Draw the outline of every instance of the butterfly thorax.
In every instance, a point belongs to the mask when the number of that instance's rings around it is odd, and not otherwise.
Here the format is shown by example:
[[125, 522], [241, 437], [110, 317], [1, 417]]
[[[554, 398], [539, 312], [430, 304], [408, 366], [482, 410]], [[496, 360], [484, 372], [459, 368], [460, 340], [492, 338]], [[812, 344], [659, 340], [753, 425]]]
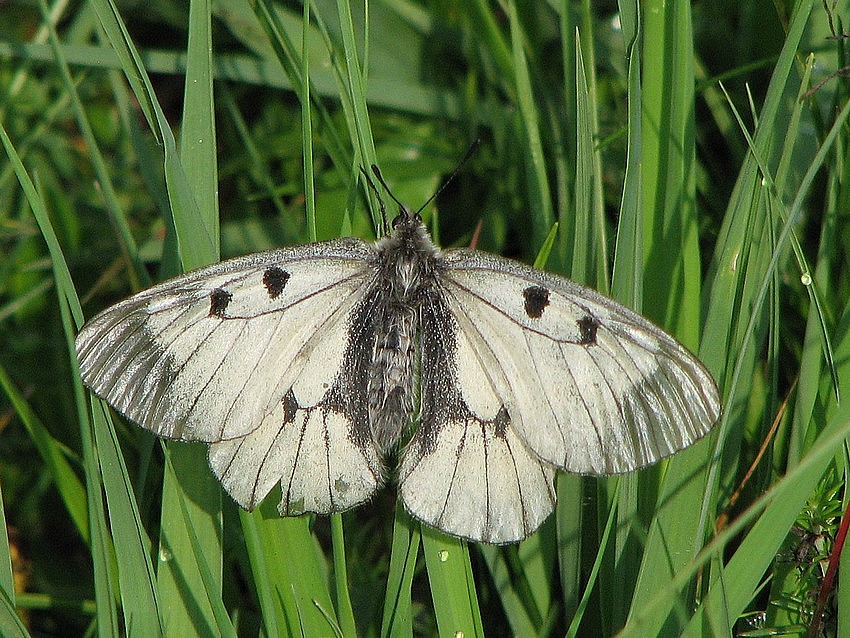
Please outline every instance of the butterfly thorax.
[[396, 449], [409, 424], [413, 406], [413, 386], [416, 336], [419, 326], [420, 308], [427, 290], [432, 289], [441, 251], [435, 247], [418, 215], [404, 209], [393, 222], [393, 234], [378, 242], [378, 276], [375, 283], [382, 288], [374, 297], [374, 344], [368, 382], [370, 425], [379, 450], [384, 455]]

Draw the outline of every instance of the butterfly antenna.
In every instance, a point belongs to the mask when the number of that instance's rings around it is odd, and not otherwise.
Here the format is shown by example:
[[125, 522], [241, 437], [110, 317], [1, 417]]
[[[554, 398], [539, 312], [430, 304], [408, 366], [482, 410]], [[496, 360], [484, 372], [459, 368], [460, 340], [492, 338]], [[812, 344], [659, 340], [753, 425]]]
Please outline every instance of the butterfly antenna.
[[420, 213], [436, 199], [454, 179], [458, 174], [461, 169], [470, 159], [478, 149], [481, 142], [480, 138], [476, 138], [472, 143], [461, 161], [456, 166], [445, 182], [440, 187], [436, 192], [432, 194], [416, 212], [418, 214]]
[[[480, 145], [480, 137], [471, 144], [464, 157], [456, 166], [448, 178], [435, 193], [431, 195], [421, 207], [415, 212], [418, 214], [433, 202], [455, 178], [461, 169], [468, 161], [477, 150]], [[380, 170], [376, 164], [372, 164], [370, 168], [375, 177], [394, 202], [398, 204], [401, 209], [408, 209], [393, 193], [382, 176]], [[368, 174], [366, 170], [361, 167], [361, 171], [370, 186], [375, 193], [380, 203], [383, 222], [386, 228], [388, 228], [384, 203], [374, 183]]]
[[394, 195], [381, 174], [380, 170], [376, 164], [372, 164], [371, 169], [379, 183], [380, 183], [393, 201], [398, 204], [401, 208], [405, 208], [405, 205]]
[[[366, 170], [362, 166], [360, 170], [370, 188], [374, 193], [379, 202], [382, 222], [383, 227], [380, 234], [384, 236], [389, 228], [384, 201], [379, 191]], [[372, 168], [376, 173], [380, 182], [395, 201], [397, 201], [387, 187], [383, 179], [377, 171], [377, 168], [373, 163]]]

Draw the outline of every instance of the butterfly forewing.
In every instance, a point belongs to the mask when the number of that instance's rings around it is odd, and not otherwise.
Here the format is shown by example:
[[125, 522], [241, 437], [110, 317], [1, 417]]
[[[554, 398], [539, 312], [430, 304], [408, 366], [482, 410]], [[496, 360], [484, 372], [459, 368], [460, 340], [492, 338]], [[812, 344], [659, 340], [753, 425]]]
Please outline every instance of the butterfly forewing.
[[[79, 333], [76, 342], [83, 382], [129, 418], [163, 436], [192, 440], [215, 441], [245, 434], [254, 429], [273, 397], [277, 385], [269, 382], [270, 371], [275, 370], [274, 378], [297, 376], [316, 333], [332, 328], [345, 332], [346, 315], [336, 311], [356, 297], [368, 274], [367, 265], [346, 244], [329, 244], [307, 255], [284, 251], [274, 251], [223, 262], [148, 289], [112, 307], [91, 320]], [[323, 308], [321, 315], [314, 312], [317, 304]]]
[[511, 416], [511, 426], [538, 457], [570, 472], [608, 474], [635, 470], [667, 456], [702, 437], [718, 418], [719, 401], [715, 384], [698, 360], [674, 339], [632, 311], [578, 284], [501, 258], [470, 251], [450, 251], [444, 254], [448, 267], [444, 283], [449, 306], [481, 358], [499, 362], [497, 372], [490, 374]]

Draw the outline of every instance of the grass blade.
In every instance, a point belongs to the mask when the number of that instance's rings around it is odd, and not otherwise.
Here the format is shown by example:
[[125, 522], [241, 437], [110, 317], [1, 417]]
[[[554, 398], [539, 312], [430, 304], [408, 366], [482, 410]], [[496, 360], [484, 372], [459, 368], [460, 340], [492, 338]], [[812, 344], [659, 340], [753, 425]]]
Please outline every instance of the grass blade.
[[[222, 538], [221, 489], [208, 469], [205, 446], [167, 443], [161, 507], [160, 547], [157, 583], [159, 598], [170, 602], [164, 613], [164, 625], [169, 634], [219, 634], [233, 630], [228, 620], [222, 627]], [[180, 260], [184, 265], [201, 266], [219, 259], [218, 184], [211, 59], [212, 43], [209, 3], [204, 0], [192, 0], [189, 9], [189, 29], [180, 158], [174, 157], [170, 162], [167, 150], [164, 159], [166, 171], [183, 175], [173, 179], [168, 194], [179, 245]], [[196, 204], [183, 207], [174, 197], [174, 181], [183, 184], [177, 188], [185, 191], [183, 198]], [[211, 246], [199, 240], [197, 252], [187, 250], [196, 236], [206, 234], [212, 239]]]
[[380, 634], [381, 638], [413, 638], [413, 614], [411, 592], [421, 538], [419, 525], [415, 525], [399, 503], [396, 509], [396, 515], [393, 530], [393, 537]]
[[422, 529], [422, 542], [437, 622], [440, 635], [448, 636], [483, 637], [484, 635], [466, 541], [447, 536], [425, 525]]

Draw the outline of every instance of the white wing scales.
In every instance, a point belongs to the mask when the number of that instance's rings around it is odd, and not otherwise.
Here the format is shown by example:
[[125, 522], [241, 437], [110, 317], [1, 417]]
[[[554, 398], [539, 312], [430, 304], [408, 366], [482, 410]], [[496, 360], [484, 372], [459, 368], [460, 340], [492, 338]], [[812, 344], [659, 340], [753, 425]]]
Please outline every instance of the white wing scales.
[[[76, 339], [82, 379], [99, 395], [132, 420], [162, 436], [210, 442], [246, 434], [255, 428], [273, 397], [277, 384], [265, 380], [272, 370], [290, 384], [299, 373], [310, 350], [326, 333], [345, 340], [347, 315], [367, 277], [366, 263], [336, 253], [299, 255], [293, 260], [293, 251], [274, 251], [220, 263], [148, 289], [106, 310], [86, 324]], [[284, 263], [289, 277], [279, 296], [272, 298], [263, 280], [265, 272]], [[212, 296], [216, 290], [230, 295], [229, 303], [219, 302], [214, 314]], [[250, 384], [251, 393], [242, 392]]]
[[555, 504], [554, 481], [555, 469], [534, 457], [528, 448], [507, 425], [507, 415], [499, 414], [493, 421], [485, 421], [472, 413], [440, 421], [439, 432], [430, 436], [418, 433], [405, 452], [400, 472], [399, 491], [406, 509], [414, 516], [430, 525], [453, 535], [486, 543], [506, 543], [519, 541], [535, 531], [552, 512]]
[[440, 289], [429, 296], [423, 308], [421, 348], [423, 368], [421, 422], [402, 458], [399, 492], [407, 510], [423, 522], [458, 536], [491, 543], [513, 542], [526, 537], [540, 525], [554, 508], [553, 481], [556, 467], [577, 473], [614, 474], [641, 468], [691, 444], [706, 433], [718, 418], [719, 400], [715, 384], [700, 362], [674, 339], [632, 311], [578, 284], [498, 257], [464, 250], [444, 252]]
[[484, 369], [512, 417], [511, 427], [539, 458], [558, 467], [577, 473], [612, 474], [637, 469], [667, 456], [702, 437], [718, 419], [719, 401], [715, 384], [698, 360], [674, 339], [632, 311], [576, 283], [493, 256], [465, 251], [450, 251], [444, 254], [449, 268], [443, 282], [448, 305], [480, 359], [498, 362], [497, 367]]
[[149, 430], [166, 437], [210, 442], [210, 464], [232, 497], [245, 507], [254, 507], [279, 480], [283, 489], [282, 512], [337, 512], [368, 499], [383, 480], [383, 467], [370, 437], [364, 397], [339, 398], [339, 375], [344, 366], [351, 316], [372, 276], [373, 247], [359, 240], [345, 240], [287, 250], [272, 251], [235, 259], [193, 272], [137, 294], [97, 315], [80, 331], [76, 342], [83, 381], [122, 413]]
[[297, 515], [306, 512], [328, 513], [346, 510], [369, 499], [383, 482], [383, 468], [374, 446], [365, 441], [353, 439], [350, 434], [357, 426], [343, 413], [325, 403], [307, 408], [298, 406], [294, 393], [290, 391], [254, 432], [237, 439], [211, 444], [209, 452], [210, 465], [229, 494], [244, 507], [251, 509], [263, 499], [278, 481], [282, 486], [282, 498], [279, 508], [282, 515]]

